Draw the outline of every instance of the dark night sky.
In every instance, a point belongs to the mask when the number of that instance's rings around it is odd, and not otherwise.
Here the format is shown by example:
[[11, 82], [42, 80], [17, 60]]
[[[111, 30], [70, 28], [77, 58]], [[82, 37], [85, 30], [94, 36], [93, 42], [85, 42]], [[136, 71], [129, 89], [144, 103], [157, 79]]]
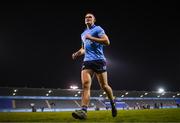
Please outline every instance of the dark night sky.
[[[67, 88], [72, 84], [81, 85], [80, 80], [80, 70], [82, 61], [82, 57], [74, 62], [71, 58], [71, 54], [80, 48], [81, 43], [80, 36], [85, 27], [84, 20], [85, 13], [91, 11], [95, 14], [97, 20], [96, 25], [103, 27], [111, 42], [111, 46], [105, 47], [104, 51], [108, 61], [108, 66], [109, 82], [114, 90], [155, 90], [160, 86], [169, 91], [179, 91], [180, 83], [180, 32], [179, 34], [180, 23], [178, 5], [176, 2], [158, 3], [150, 1], [142, 2], [135, 2], [131, 3], [125, 2], [118, 3], [102, 2], [96, 3], [92, 1], [84, 3], [51, 3], [47, 1], [44, 1], [40, 3], [12, 3], [0, 4], [0, 86], [3, 87], [7, 86], [14, 87], [28, 87]], [[100, 89], [95, 78], [92, 85], [92, 89]]]

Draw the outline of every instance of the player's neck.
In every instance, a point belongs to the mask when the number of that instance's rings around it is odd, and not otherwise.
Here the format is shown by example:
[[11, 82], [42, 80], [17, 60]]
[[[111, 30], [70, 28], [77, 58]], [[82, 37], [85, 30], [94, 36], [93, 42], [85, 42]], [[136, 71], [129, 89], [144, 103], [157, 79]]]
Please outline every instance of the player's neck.
[[94, 25], [95, 24], [87, 24], [86, 27], [87, 25], [87, 29], [91, 29]]

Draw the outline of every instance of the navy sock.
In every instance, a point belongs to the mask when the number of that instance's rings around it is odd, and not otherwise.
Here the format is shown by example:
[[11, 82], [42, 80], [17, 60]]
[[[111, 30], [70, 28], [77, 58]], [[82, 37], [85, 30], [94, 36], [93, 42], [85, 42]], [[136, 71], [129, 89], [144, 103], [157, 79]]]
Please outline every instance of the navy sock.
[[87, 106], [82, 106], [82, 108], [80, 108], [86, 112], [87, 112]]
[[114, 100], [110, 100], [110, 102], [111, 106], [115, 106], [115, 101]]

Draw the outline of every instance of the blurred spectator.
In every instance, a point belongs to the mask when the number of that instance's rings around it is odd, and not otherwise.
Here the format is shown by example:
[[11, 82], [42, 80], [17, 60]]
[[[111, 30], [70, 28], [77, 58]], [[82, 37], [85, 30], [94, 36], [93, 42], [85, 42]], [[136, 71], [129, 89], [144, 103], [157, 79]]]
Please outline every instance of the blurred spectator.
[[163, 103], [162, 102], [160, 104], [162, 110], [163, 106]]

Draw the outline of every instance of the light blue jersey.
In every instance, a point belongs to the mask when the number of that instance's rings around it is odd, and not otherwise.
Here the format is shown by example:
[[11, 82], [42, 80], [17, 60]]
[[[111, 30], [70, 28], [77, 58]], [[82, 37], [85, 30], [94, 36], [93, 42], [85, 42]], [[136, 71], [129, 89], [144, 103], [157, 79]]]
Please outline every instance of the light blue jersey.
[[90, 39], [85, 39], [85, 35], [88, 34], [89, 34], [94, 37], [99, 38], [105, 34], [104, 30], [99, 26], [93, 25], [90, 29], [86, 29], [81, 35], [82, 42], [84, 46], [85, 52], [84, 61], [100, 60], [106, 60], [106, 59], [103, 52], [103, 46], [105, 45], [89, 40]]

